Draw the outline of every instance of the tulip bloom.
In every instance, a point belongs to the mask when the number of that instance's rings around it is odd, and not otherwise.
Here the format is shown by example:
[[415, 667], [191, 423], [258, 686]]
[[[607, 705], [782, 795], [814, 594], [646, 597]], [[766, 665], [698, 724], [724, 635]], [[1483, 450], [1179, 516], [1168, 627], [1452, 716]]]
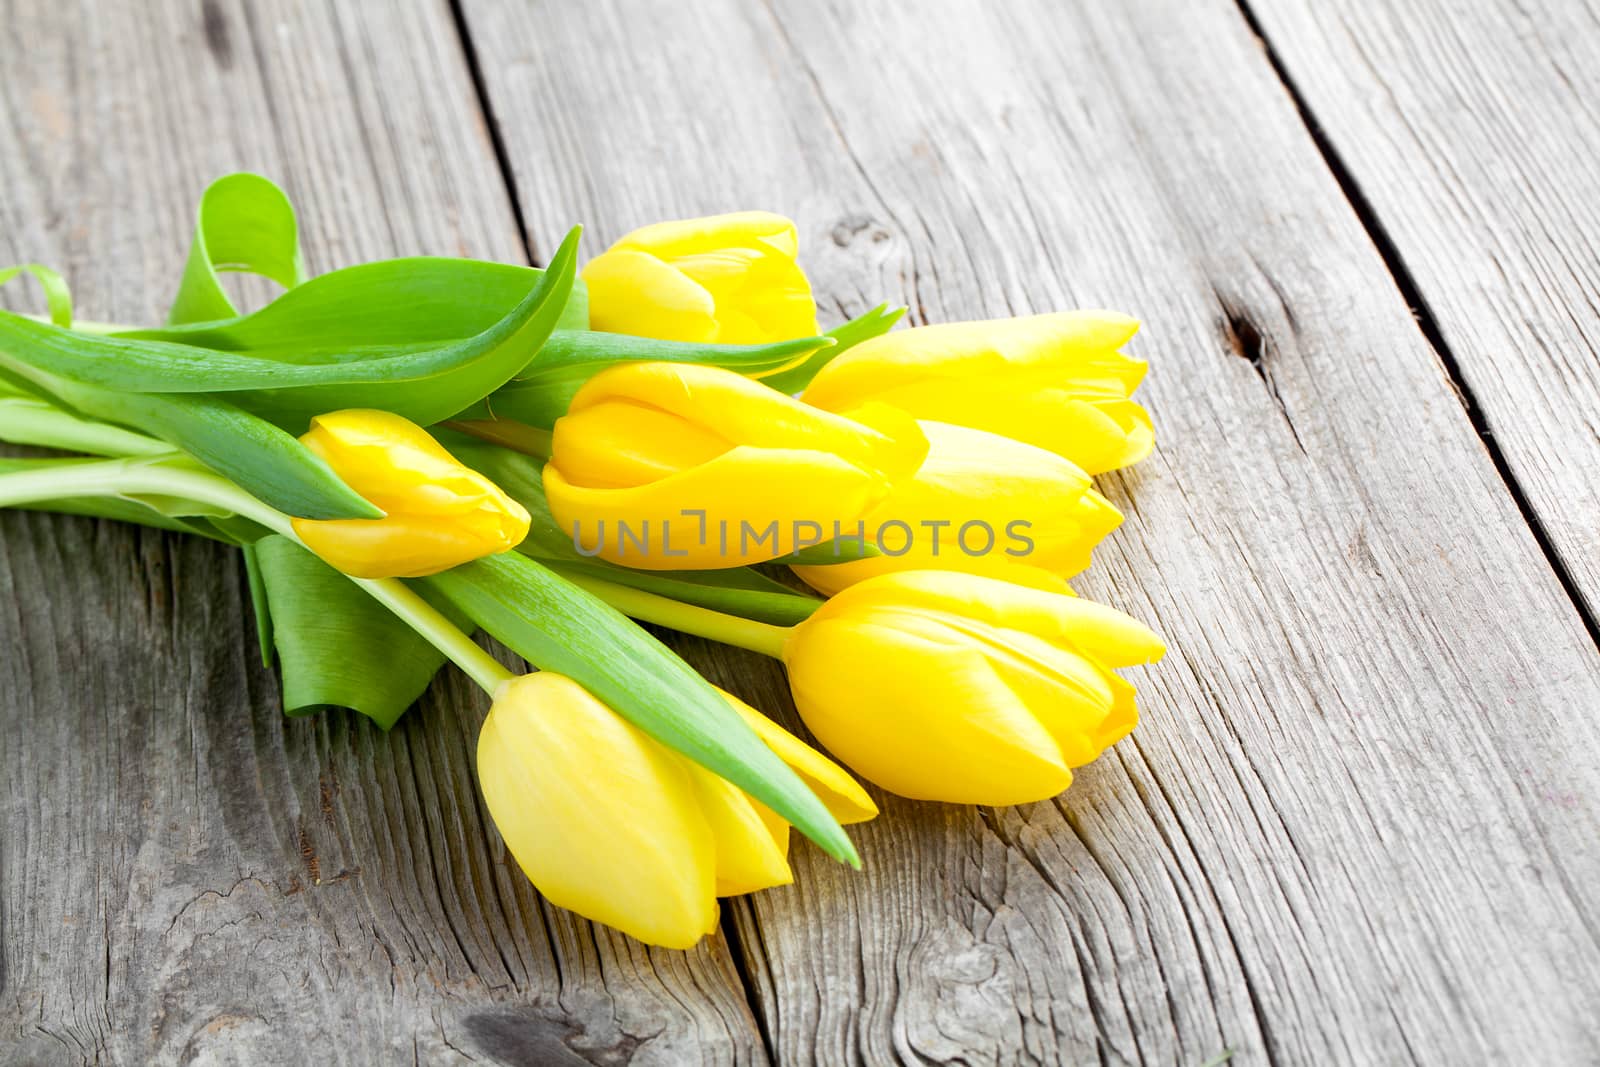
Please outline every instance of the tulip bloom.
[[812, 336], [818, 332], [815, 304], [807, 278], [796, 263], [798, 241], [795, 223], [779, 215], [762, 212], [745, 212], [650, 225], [629, 233], [584, 268], [582, 275], [588, 289], [591, 326], [597, 330], [677, 341], [754, 344]]
[[832, 537], [836, 522], [848, 531], [921, 463], [928, 445], [911, 419], [886, 407], [856, 413], [854, 420], [823, 412], [733, 372], [712, 367], [664, 362], [619, 364], [601, 372], [584, 385], [553, 430], [551, 460], [544, 470], [544, 487], [553, 516], [583, 552], [632, 567], [657, 570], [725, 568], [772, 559]]
[[[500, 687], [478, 741], [478, 772], [487, 805], [513, 856], [541, 893], [552, 902], [657, 946], [688, 949], [718, 925], [718, 896], [748, 892], [793, 881], [786, 857], [789, 825], [738, 788], [653, 740], [565, 676], [543, 672], [510, 680]], [[728, 697], [764, 739], [835, 811], [850, 814], [855, 822], [877, 813], [866, 793], [837, 766], [752, 709]]]
[[338, 570], [357, 578], [423, 577], [475, 559], [511, 549], [526, 537], [531, 520], [527, 511], [483, 475], [462, 465], [418, 425], [386, 411], [351, 409], [318, 416], [300, 441], [326, 462], [355, 491], [386, 513], [383, 518], [367, 520], [292, 520], [294, 531], [308, 548]]
[[830, 751], [859, 773], [890, 791], [916, 799], [999, 805], [1037, 801], [1059, 794], [1072, 782], [1072, 768], [1088, 763], [1136, 725], [1134, 689], [1110, 669], [1153, 661], [1165, 652], [1160, 637], [1128, 616], [1099, 604], [978, 576], [936, 571], [886, 574], [847, 588], [795, 629], [782, 649], [797, 707], [808, 726]]
[[1119, 350], [1139, 328], [1137, 320], [1109, 311], [1074, 311], [1013, 319], [927, 326], [889, 333], [851, 348], [823, 367], [802, 395], [807, 402], [831, 411], [845, 411], [870, 400], [891, 404], [917, 417], [986, 430], [1054, 451], [1093, 475], [1133, 464], [1150, 453], [1155, 437], [1147, 411], [1129, 398], [1147, 370], [1146, 362], [1125, 356]]
[[828, 596], [876, 574], [923, 569], [958, 570], [1067, 592], [1064, 579], [1087, 568], [1092, 549], [1121, 522], [1121, 514], [1093, 488], [1089, 475], [1056, 454], [999, 435], [926, 420], [919, 424], [930, 445], [928, 457], [912, 478], [903, 481], [865, 519], [866, 534], [884, 554], [851, 562], [793, 568], [803, 580]]

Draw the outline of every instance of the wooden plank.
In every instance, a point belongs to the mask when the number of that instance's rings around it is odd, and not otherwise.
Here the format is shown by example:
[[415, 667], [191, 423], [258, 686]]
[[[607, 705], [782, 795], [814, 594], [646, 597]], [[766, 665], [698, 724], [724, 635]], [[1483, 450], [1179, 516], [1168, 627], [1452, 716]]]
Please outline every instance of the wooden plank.
[[[1590, 886], [1600, 874], [1599, 658], [1394, 284], [1238, 10], [1224, 2], [1135, 4], [836, 3], [507, 5], [469, 0], [465, 6], [530, 227], [545, 236], [584, 219], [591, 251], [646, 220], [757, 206], [795, 214], [823, 306], [839, 318], [887, 297], [909, 303], [918, 322], [1102, 304], [1132, 309], [1147, 321], [1134, 349], [1154, 362], [1146, 393], [1162, 442], [1151, 461], [1104, 484], [1129, 517], [1081, 588], [1161, 625], [1174, 650], [1141, 675], [1145, 724], [1057, 802], [1002, 811], [888, 801], [884, 818], [858, 832], [868, 869], [857, 876], [797, 848], [798, 883], [740, 905], [741, 945], [774, 1051], [782, 1061], [1203, 1063], [1231, 1048], [1234, 1063], [1579, 1062], [1600, 1046], [1600, 918]], [[696, 656], [717, 678], [770, 708], [782, 703], [780, 678], [741, 655], [703, 649]]]
[[[541, 903], [493, 836], [471, 776], [471, 750], [486, 701], [458, 680], [440, 686], [390, 735], [345, 716], [284, 720], [273, 680], [256, 662], [238, 560], [215, 546], [83, 519], [0, 514], [0, 1020], [0, 1063], [342, 1063], [753, 1061], [765, 1056], [728, 950], [718, 941], [693, 954], [653, 952]], [[0, 66], [0, 258], [52, 262], [69, 276], [88, 318], [148, 320], [161, 313], [179, 274], [194, 200], [209, 178], [242, 167], [282, 179], [300, 206], [313, 268], [416, 251], [520, 260], [521, 246], [447, 4], [179, 3], [136, 5], [11, 4], [6, 22], [19, 47]]]
[[1491, 434], [1592, 621], [1600, 618], [1600, 390], [1600, 261], [1600, 217], [1590, 163], [1600, 151], [1600, 9], [1591, 3], [1551, 0], [1462, 7], [1433, 0], [1370, 3], [1289, 1], [1261, 5], [1260, 18], [1271, 45], [1392, 246]]

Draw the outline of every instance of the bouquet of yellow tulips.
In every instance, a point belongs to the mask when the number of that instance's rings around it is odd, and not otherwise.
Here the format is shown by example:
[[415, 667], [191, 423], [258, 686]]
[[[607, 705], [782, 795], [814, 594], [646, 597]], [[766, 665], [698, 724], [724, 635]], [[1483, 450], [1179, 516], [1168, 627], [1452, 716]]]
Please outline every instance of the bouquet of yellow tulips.
[[[882, 307], [824, 333], [788, 219], [752, 212], [645, 226], [578, 268], [575, 230], [543, 269], [429, 256], [389, 260], [306, 277], [292, 205], [267, 179], [240, 173], [216, 181], [201, 198], [190, 255], [166, 325], [145, 328], [77, 321], [62, 279], [37, 264], [0, 271], [0, 283], [29, 274], [43, 287], [47, 316], [0, 312], [0, 441], [46, 450], [0, 459], [0, 504], [105, 517], [216, 539], [244, 553], [263, 660], [278, 667], [287, 714], [348, 707], [389, 728], [449, 660], [493, 697], [477, 748], [480, 785], [506, 846], [547, 899], [657, 945], [688, 948], [717, 926], [719, 897], [788, 884], [791, 825], [839, 860], [860, 866], [844, 826], [878, 814], [872, 798], [842, 766], [704, 678], [638, 625], [637, 619], [780, 658], [802, 721], [833, 758], [879, 787], [914, 799], [1008, 805], [1051, 798], [1138, 721], [1133, 688], [1116, 670], [1159, 658], [1161, 639], [1128, 615], [1075, 597], [1066, 582], [1121, 519], [1090, 476], [1138, 462], [1154, 445], [1149, 415], [1132, 397], [1146, 364], [1121, 352], [1138, 324], [1114, 312], [1071, 312], [890, 331], [901, 313]], [[242, 269], [278, 282], [285, 292], [257, 312], [239, 313], [218, 274]], [[473, 639], [481, 629], [533, 668], [516, 675]]]

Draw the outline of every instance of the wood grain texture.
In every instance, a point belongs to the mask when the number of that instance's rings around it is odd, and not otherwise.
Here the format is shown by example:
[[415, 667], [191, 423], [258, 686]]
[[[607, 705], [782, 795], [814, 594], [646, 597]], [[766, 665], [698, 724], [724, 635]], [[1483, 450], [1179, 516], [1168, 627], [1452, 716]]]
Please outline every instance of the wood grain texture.
[[[867, 871], [855, 876], [799, 848], [796, 886], [754, 896], [738, 910], [739, 940], [771, 1045], [782, 1062], [1204, 1063], [1231, 1049], [1234, 1063], [1589, 1062], [1600, 1049], [1600, 904], [1590, 890], [1600, 870], [1600, 657], [1470, 424], [1445, 372], [1239, 11], [1229, 3], [901, 3], [513, 4], [467, 0], [464, 7], [530, 227], [547, 241], [574, 218], [590, 222], [589, 249], [654, 219], [760, 206], [798, 217], [806, 261], [833, 319], [896, 298], [921, 322], [1105, 304], [1135, 310], [1147, 323], [1133, 349], [1155, 365], [1145, 392], [1162, 440], [1155, 457], [1105, 486], [1129, 517], [1080, 588], [1162, 626], [1174, 652], [1140, 677], [1145, 723], [1057, 802], [1001, 811], [886, 802], [885, 818], [858, 831]], [[769, 708], [781, 704], [781, 678], [741, 655], [704, 648], [695, 657], [720, 680]]]
[[[763, 1060], [759, 1035], [726, 947], [716, 940], [693, 954], [654, 952], [541, 903], [493, 834], [471, 778], [471, 750], [486, 701], [458, 679], [442, 684], [389, 735], [346, 715], [285, 721], [273, 678], [256, 663], [238, 559], [220, 547], [101, 522], [6, 512], [0, 524], [0, 1064], [275, 1064], [731, 1062]], [[194, 201], [206, 180], [239, 167], [279, 178], [299, 205], [313, 269], [401, 253], [471, 254], [518, 261], [522, 250], [450, 13], [444, 4], [169, 2], [144, 4], [12, 3], [0, 7], [11, 40], [0, 74], [0, 261], [41, 260], [64, 270], [88, 318], [150, 321], [162, 312], [180, 272]]]
[[1256, 13], [1280, 60], [1410, 275], [1492, 436], [1593, 620], [1600, 619], [1600, 330], [1600, 211], [1592, 163], [1600, 150], [1600, 7], [1578, 0], [1472, 5], [1467, 18], [1458, 5], [1429, 0], [1371, 3], [1274, 0]]

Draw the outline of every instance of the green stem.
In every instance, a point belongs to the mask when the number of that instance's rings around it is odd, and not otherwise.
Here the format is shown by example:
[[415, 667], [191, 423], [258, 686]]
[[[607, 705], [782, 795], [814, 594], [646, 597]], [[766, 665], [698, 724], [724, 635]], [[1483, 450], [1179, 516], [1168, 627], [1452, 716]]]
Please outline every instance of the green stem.
[[455, 664], [492, 697], [503, 683], [512, 679], [515, 675], [491, 656], [446, 617], [413, 590], [397, 579], [352, 579], [350, 579], [408, 624]]
[[564, 572], [562, 577], [589, 592], [633, 618], [781, 659], [783, 646], [794, 629], [741, 618], [585, 575]]
[[39, 399], [17, 396], [0, 396], [0, 439], [11, 443], [51, 448], [103, 456], [149, 456], [174, 452], [173, 446], [166, 442], [105, 423], [73, 415]]
[[[303, 546], [288, 516], [266, 505], [230, 481], [207, 471], [175, 463], [132, 458], [93, 461], [0, 475], [0, 507], [75, 496], [123, 496], [156, 495], [209, 503], [253, 520]], [[491, 694], [513, 675], [417, 593], [397, 579], [350, 579], [401, 618]]]

